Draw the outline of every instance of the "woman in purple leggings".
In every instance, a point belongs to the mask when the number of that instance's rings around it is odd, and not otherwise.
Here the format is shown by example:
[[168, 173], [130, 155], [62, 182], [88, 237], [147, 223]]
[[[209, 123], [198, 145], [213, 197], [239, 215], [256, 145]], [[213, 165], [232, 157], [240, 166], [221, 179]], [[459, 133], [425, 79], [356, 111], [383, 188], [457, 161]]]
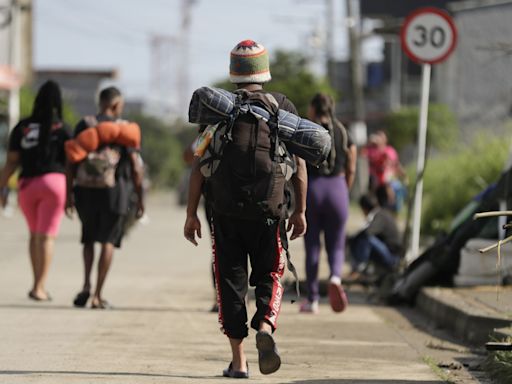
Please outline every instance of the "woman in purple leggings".
[[325, 127], [331, 133], [332, 145], [329, 157], [319, 168], [308, 167], [308, 187], [306, 216], [308, 227], [305, 237], [306, 259], [306, 272], [308, 292], [308, 299], [300, 306], [300, 311], [306, 313], [318, 313], [319, 292], [318, 269], [321, 244], [320, 233], [324, 232], [324, 241], [330, 268], [330, 278], [328, 288], [329, 300], [332, 308], [336, 313], [344, 310], [348, 303], [347, 298], [341, 284], [341, 272], [345, 256], [345, 225], [348, 217], [349, 203], [349, 190], [354, 180], [356, 156], [356, 148], [343, 125], [334, 116], [334, 100], [328, 95], [319, 93], [312, 99], [308, 113], [309, 119]]

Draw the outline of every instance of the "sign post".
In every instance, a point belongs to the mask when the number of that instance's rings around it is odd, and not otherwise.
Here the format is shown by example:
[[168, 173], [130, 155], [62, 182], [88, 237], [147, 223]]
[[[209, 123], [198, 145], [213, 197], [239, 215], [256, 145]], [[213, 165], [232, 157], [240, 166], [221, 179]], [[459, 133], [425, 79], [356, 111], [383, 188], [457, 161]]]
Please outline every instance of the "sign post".
[[425, 161], [429, 96], [431, 72], [431, 65], [442, 62], [452, 53], [455, 47], [457, 38], [457, 31], [452, 19], [447, 13], [439, 9], [431, 7], [417, 9], [407, 17], [402, 27], [401, 34], [402, 47], [407, 55], [414, 61], [422, 65], [422, 76], [420, 110], [418, 126], [418, 145], [417, 170], [413, 217], [412, 239], [410, 253], [410, 258], [414, 260], [419, 254], [419, 248], [423, 183], [423, 177]]

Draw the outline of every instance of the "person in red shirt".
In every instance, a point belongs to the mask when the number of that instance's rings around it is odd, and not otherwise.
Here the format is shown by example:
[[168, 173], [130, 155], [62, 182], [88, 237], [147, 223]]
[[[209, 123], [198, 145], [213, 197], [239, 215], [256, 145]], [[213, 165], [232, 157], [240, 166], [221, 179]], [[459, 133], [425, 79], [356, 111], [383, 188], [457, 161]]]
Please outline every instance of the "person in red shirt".
[[381, 196], [386, 196], [386, 206], [396, 212], [400, 211], [404, 196], [404, 188], [401, 180], [406, 180], [406, 174], [399, 160], [398, 154], [394, 147], [388, 144], [388, 139], [386, 134], [383, 130], [379, 130], [369, 136], [368, 145], [363, 150], [363, 156], [367, 157], [369, 165], [370, 181], [370, 191], [375, 194]]

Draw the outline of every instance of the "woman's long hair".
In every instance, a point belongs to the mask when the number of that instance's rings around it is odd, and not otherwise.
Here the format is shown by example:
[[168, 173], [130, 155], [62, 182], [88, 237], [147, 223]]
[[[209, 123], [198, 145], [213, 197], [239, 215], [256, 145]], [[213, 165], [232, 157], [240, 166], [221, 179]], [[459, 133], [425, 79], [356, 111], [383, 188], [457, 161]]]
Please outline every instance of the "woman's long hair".
[[312, 99], [310, 103], [315, 115], [318, 120], [317, 122], [322, 122], [322, 120], [327, 119], [332, 121], [335, 119], [334, 114], [334, 101], [332, 97], [324, 93], [317, 93]]
[[36, 96], [33, 107], [32, 113], [30, 117], [30, 121], [40, 123], [38, 146], [41, 161], [44, 161], [49, 153], [51, 131], [55, 120], [62, 120], [62, 100], [60, 88], [55, 81], [49, 80], [44, 83], [40, 88]]
[[342, 140], [342, 148], [346, 155], [348, 152], [348, 135], [345, 128], [335, 117], [335, 104], [334, 100], [330, 95], [323, 93], [317, 93], [312, 99], [310, 103], [315, 117], [317, 121], [315, 121], [328, 129], [331, 136], [332, 141], [330, 154], [327, 163], [329, 169], [333, 170], [336, 154], [336, 149], [334, 143], [334, 129], [340, 129]]

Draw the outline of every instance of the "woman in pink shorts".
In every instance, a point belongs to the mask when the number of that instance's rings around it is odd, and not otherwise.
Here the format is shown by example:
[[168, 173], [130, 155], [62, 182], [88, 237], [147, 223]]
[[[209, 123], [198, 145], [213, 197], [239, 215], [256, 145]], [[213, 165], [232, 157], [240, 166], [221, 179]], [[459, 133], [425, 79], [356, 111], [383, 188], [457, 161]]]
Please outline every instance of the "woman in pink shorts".
[[35, 100], [32, 115], [28, 118], [21, 120], [13, 129], [10, 135], [8, 151], [4, 169], [0, 175], [0, 203], [5, 207], [7, 194], [5, 193], [7, 182], [10, 177], [17, 169], [21, 167], [19, 186], [19, 204], [28, 224], [30, 235], [29, 248], [34, 280], [34, 284], [28, 295], [32, 299], [38, 301], [47, 301], [51, 299], [45, 288], [46, 281], [53, 253], [54, 239], [57, 235], [64, 212], [66, 200], [66, 159], [64, 149], [64, 142], [70, 138], [68, 127], [62, 122], [62, 102], [60, 88], [54, 81], [47, 81], [40, 89]]

